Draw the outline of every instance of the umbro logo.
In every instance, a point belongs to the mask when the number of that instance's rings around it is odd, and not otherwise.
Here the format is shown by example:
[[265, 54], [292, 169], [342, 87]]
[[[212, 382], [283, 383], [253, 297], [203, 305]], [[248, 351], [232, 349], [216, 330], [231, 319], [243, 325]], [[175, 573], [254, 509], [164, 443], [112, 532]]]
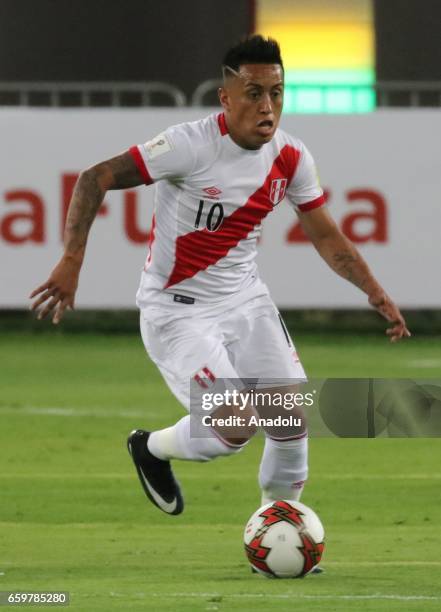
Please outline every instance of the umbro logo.
[[212, 199], [218, 199], [219, 195], [223, 192], [221, 190], [214, 186], [212, 186], [210, 187], [204, 188], [203, 191]]

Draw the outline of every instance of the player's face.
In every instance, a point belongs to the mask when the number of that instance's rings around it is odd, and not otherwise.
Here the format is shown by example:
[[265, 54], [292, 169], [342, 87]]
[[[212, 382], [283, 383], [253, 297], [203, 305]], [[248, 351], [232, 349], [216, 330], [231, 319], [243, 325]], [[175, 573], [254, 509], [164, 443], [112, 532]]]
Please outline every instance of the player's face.
[[280, 64], [247, 64], [240, 66], [237, 76], [227, 73], [225, 85], [219, 90], [220, 100], [224, 109], [230, 135], [237, 144], [248, 149], [257, 149], [272, 139], [278, 125], [283, 105], [283, 72]]

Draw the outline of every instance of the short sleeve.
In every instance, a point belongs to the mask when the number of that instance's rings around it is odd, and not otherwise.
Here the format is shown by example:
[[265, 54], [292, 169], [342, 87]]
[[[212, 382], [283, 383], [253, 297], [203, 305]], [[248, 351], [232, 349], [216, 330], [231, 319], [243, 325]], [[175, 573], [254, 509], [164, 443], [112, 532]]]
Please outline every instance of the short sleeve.
[[303, 143], [301, 143], [300, 156], [299, 161], [292, 180], [286, 194], [287, 198], [292, 206], [297, 210], [304, 212], [317, 208], [325, 204], [325, 199], [323, 195], [323, 191], [320, 185], [317, 170], [312, 155]]
[[163, 179], [176, 180], [182, 179], [190, 174], [195, 163], [195, 157], [194, 150], [191, 145], [190, 138], [182, 125], [169, 128], [144, 144], [133, 146], [129, 150], [146, 184], [150, 184]]

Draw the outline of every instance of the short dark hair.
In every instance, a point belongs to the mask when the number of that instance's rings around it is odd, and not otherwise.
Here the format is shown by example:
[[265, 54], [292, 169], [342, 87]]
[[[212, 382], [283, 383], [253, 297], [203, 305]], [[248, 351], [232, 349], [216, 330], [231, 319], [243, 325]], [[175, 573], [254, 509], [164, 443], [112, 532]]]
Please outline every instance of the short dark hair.
[[242, 64], [280, 64], [283, 71], [283, 64], [281, 56], [280, 49], [278, 42], [270, 37], [266, 38], [257, 34], [246, 37], [227, 51], [223, 59], [223, 68], [228, 67], [237, 72]]

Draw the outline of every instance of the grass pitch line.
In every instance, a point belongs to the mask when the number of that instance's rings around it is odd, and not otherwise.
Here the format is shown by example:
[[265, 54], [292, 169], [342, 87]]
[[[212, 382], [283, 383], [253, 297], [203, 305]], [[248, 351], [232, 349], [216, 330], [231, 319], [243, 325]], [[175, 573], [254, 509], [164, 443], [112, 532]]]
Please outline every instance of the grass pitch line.
[[[441, 601], [441, 596], [411, 595], [377, 594], [355, 595], [357, 594], [339, 595], [325, 594], [321, 595], [307, 594], [300, 594], [296, 591], [285, 593], [247, 593], [227, 594], [223, 595], [219, 593], [149, 593], [148, 597], [163, 598], [215, 598], [220, 600], [237, 599], [261, 599], [265, 598], [274, 599], [289, 599], [294, 598], [312, 600], [385, 600], [408, 601]], [[111, 593], [113, 597], [128, 597], [123, 594]], [[138, 596], [144, 596], [144, 594], [139, 593]]]
[[392, 474], [373, 474], [357, 473], [335, 474], [318, 474], [313, 476], [314, 480], [335, 480], [333, 479], [342, 480], [351, 480], [355, 479], [360, 480], [433, 480], [432, 479], [436, 480], [441, 478], [441, 473], [436, 473]]
[[411, 367], [422, 368], [428, 368], [437, 367], [437, 366], [441, 367], [441, 359], [437, 358], [424, 358], [422, 359], [417, 359], [411, 360], [407, 362], [407, 365]]
[[117, 417], [130, 418], [140, 418], [144, 419], [148, 416], [150, 420], [155, 420], [153, 415], [149, 414], [148, 409], [142, 410], [120, 410], [108, 409], [104, 407], [101, 409], [92, 410], [88, 408], [46, 407], [41, 407], [28, 405], [24, 406], [0, 405], [0, 415], [4, 414], [17, 416], [24, 415], [41, 415], [71, 417], [88, 417], [111, 418]]
[[378, 566], [385, 567], [398, 567], [403, 566], [407, 567], [412, 566], [417, 567], [424, 566], [422, 567], [437, 566], [441, 566], [441, 561], [420, 561], [416, 560], [404, 561], [355, 561], [348, 562], [344, 561], [329, 561], [325, 560], [325, 565], [328, 566], [350, 567], [354, 566], [365, 567], [374, 567]]
[[[441, 473], [434, 473], [432, 474], [399, 474], [393, 475], [387, 474], [383, 475], [373, 474], [323, 474], [314, 476], [314, 481], [323, 480], [388, 480], [392, 481], [399, 480], [441, 480]], [[23, 473], [16, 473], [0, 474], [0, 479], [26, 478], [33, 479], [39, 478], [44, 479], [57, 479], [61, 478], [66, 479], [87, 479], [132, 478], [132, 474], [128, 472], [122, 473], [56, 473], [34, 473], [27, 472]], [[227, 480], [242, 479], [242, 476], [231, 474], [219, 474], [215, 477], [220, 480]], [[196, 480], [201, 478], [198, 474], [187, 474], [185, 479], [192, 480]]]

